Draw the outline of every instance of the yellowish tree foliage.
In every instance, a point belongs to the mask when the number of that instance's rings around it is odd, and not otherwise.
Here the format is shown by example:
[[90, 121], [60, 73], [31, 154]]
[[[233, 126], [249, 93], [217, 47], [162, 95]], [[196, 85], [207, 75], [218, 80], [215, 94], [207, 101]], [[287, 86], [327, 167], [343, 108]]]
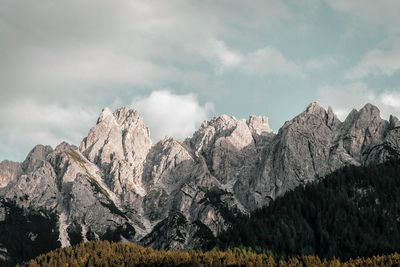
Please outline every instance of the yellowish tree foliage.
[[40, 256], [23, 264], [23, 266], [35, 267], [40, 266], [46, 267], [61, 266], [69, 267], [82, 266], [104, 266], [102, 267], [115, 266], [123, 267], [132, 266], [250, 266], [281, 267], [361, 267], [388, 266], [400, 266], [400, 254], [396, 253], [385, 256], [377, 256], [369, 258], [358, 258], [345, 262], [341, 262], [337, 259], [327, 260], [322, 260], [316, 256], [303, 256], [293, 257], [286, 260], [282, 259], [276, 260], [269, 254], [257, 253], [251, 250], [235, 248], [225, 251], [221, 251], [215, 249], [207, 252], [190, 250], [173, 250], [163, 251], [152, 249], [129, 243], [113, 243], [106, 241], [96, 241], [94, 242], [82, 243], [76, 246], [56, 250]]

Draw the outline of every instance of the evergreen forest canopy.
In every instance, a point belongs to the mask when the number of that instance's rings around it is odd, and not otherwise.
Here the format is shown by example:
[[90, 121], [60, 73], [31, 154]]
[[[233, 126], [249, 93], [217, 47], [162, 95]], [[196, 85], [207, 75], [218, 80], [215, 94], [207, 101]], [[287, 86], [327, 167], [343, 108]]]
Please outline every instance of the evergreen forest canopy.
[[358, 167], [350, 166], [335, 172], [317, 182], [298, 187], [273, 201], [267, 206], [254, 212], [250, 217], [244, 216], [236, 217], [231, 228], [223, 233], [213, 242], [217, 248], [206, 252], [181, 250], [159, 251], [133, 244], [99, 241], [80, 244], [76, 246], [56, 250], [40, 256], [26, 263], [26, 266], [105, 266], [238, 266], [242, 265], [265, 266], [400, 266], [400, 255], [395, 252], [400, 252], [400, 160], [393, 160], [379, 165]]
[[335, 172], [317, 182], [298, 187], [272, 202], [268, 206], [256, 211], [249, 217], [242, 216], [237, 218], [231, 228], [219, 236], [218, 244], [220, 248], [237, 247], [249, 247], [259, 251], [271, 251], [274, 255], [286, 257], [297, 255], [316, 255], [322, 258], [329, 258], [338, 257], [343, 260], [359, 257], [369, 257], [375, 255], [384, 255], [400, 251], [400, 161], [394, 160], [379, 165], [364, 167], [358, 167], [350, 166]]
[[341, 262], [337, 259], [327, 260], [322, 260], [316, 256], [301, 256], [288, 259], [275, 260], [269, 253], [257, 253], [250, 250], [237, 248], [225, 251], [213, 250], [207, 252], [178, 250], [161, 251], [143, 247], [129, 243], [111, 243], [107, 241], [93, 241], [74, 246], [56, 250], [40, 256], [22, 265], [29, 267], [36, 267], [40, 266], [44, 267], [63, 266], [77, 267], [84, 266], [149, 266], [238, 266], [295, 267], [337, 267], [344, 266], [348, 267], [389, 266], [400, 266], [400, 254], [394, 254], [363, 259], [359, 258], [345, 262]]

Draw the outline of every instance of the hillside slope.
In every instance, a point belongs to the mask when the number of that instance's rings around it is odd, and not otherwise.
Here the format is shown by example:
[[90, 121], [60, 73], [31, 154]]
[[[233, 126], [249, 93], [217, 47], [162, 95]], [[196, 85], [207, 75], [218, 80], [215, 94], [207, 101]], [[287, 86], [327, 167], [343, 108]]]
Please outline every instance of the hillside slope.
[[160, 251], [149, 248], [145, 248], [137, 245], [124, 243], [111, 243], [104, 241], [96, 241], [94, 242], [84, 243], [71, 247], [56, 250], [40, 256], [22, 265], [22, 266], [33, 267], [42, 266], [42, 267], [65, 266], [77, 267], [82, 266], [192, 266], [242, 266], [289, 267], [364, 267], [387, 266], [398, 266], [400, 263], [400, 254], [395, 253], [390, 255], [363, 259], [361, 258], [345, 262], [341, 262], [335, 259], [327, 261], [314, 256], [310, 256], [294, 257], [286, 260], [280, 259], [274, 259], [271, 255], [263, 253], [258, 253], [247, 250], [235, 249], [224, 251], [219, 251], [215, 250], [206, 252], [182, 250]]
[[[54, 147], [39, 145], [33, 148], [23, 163], [0, 162], [0, 231], [18, 237], [18, 243], [6, 239], [0, 240], [0, 261], [13, 262], [35, 256], [39, 253], [59, 247], [63, 247], [94, 240], [130, 241], [161, 249], [176, 249], [209, 248], [213, 239], [235, 222], [237, 216], [248, 214], [298, 186], [304, 185], [346, 166], [364, 166], [377, 164], [400, 156], [400, 121], [392, 115], [388, 121], [381, 118], [379, 108], [367, 103], [361, 110], [353, 110], [342, 123], [330, 108], [326, 109], [314, 102], [296, 117], [285, 123], [277, 133], [271, 131], [266, 117], [251, 116], [246, 120], [223, 115], [204, 122], [192, 136], [183, 141], [166, 138], [153, 145], [144, 120], [137, 111], [125, 108], [114, 111], [105, 108], [79, 147], [65, 143]], [[31, 216], [49, 225], [48, 229], [35, 226]], [[13, 215], [17, 210], [19, 215], [18, 219], [22, 227], [13, 227]], [[49, 242], [40, 242], [47, 238]]]
[[224, 248], [232, 246], [241, 246], [270, 251], [275, 254], [283, 256], [304, 255], [317, 255], [323, 258], [339, 257], [343, 259], [349, 258], [387, 254], [400, 251], [400, 161], [396, 160], [373, 166], [363, 167], [347, 167], [331, 174], [318, 182], [298, 187], [272, 202], [268, 206], [254, 212], [250, 217], [242, 216], [238, 217], [230, 229], [219, 236], [219, 245]]

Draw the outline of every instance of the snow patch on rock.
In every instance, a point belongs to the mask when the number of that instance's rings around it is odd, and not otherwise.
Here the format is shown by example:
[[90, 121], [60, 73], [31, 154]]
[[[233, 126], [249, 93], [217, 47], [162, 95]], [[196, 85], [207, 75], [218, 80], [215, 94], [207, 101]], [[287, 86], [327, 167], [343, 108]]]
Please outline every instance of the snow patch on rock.
[[70, 241], [68, 233], [67, 234], [68, 222], [67, 224], [68, 219], [67, 215], [63, 212], [59, 214], [59, 240], [61, 244], [61, 247], [66, 247], [70, 246]]

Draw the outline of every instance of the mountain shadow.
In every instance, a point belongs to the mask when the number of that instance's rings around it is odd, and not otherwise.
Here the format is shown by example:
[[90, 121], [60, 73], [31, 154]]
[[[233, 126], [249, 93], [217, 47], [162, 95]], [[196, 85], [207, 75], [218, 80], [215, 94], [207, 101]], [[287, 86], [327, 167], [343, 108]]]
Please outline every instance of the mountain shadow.
[[350, 166], [337, 171], [329, 175], [317, 182], [298, 187], [273, 201], [267, 206], [254, 212], [249, 216], [239, 216], [229, 230], [221, 234], [218, 238], [218, 246], [222, 248], [239, 246], [244, 247], [250, 247], [259, 251], [269, 251], [278, 256], [311, 255], [316, 255], [322, 258], [338, 257], [342, 259], [388, 254], [393, 252], [400, 251], [400, 160], [394, 160], [374, 166], [360, 167]]

